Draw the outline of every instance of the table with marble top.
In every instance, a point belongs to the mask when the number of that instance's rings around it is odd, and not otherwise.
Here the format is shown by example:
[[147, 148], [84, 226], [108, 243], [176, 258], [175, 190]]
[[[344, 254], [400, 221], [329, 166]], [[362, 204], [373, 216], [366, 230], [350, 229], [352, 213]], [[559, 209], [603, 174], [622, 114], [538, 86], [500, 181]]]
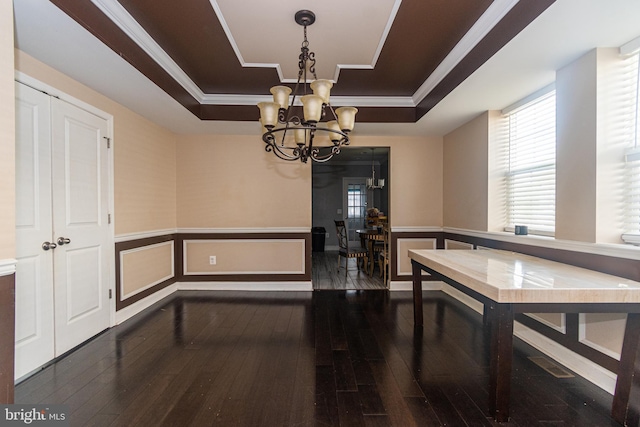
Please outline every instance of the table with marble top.
[[490, 331], [490, 384], [489, 409], [497, 422], [506, 422], [509, 418], [509, 410], [514, 313], [627, 313], [627, 320], [612, 408], [612, 418], [624, 425], [637, 425], [640, 418], [640, 392], [634, 384], [634, 377], [640, 379], [640, 282], [570, 265], [518, 253], [489, 249], [471, 250], [408, 250], [412, 263], [413, 285], [414, 323], [417, 329], [423, 326], [422, 303], [422, 280], [424, 271], [484, 304], [484, 324]]

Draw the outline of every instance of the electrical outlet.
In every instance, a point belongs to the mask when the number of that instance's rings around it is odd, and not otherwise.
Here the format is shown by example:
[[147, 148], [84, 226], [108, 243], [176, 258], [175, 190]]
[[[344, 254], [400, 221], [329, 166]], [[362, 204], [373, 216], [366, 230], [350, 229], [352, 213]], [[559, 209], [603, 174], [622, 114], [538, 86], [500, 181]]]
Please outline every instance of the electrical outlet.
[[216, 265], [216, 256], [210, 256], [209, 259], [209, 264], [212, 265]]
[[326, 238], [329, 238], [330, 237], [330, 233], [328, 232], [326, 232], [325, 235]]
[[337, 214], [340, 215], [342, 214], [342, 209], [337, 209]]

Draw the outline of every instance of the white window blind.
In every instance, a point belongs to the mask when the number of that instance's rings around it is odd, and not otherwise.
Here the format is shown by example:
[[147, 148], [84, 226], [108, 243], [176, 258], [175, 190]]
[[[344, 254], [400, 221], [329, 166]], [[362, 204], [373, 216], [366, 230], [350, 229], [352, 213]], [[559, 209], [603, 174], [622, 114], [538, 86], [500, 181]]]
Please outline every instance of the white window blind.
[[517, 225], [527, 225], [531, 234], [553, 234], [555, 230], [555, 195], [556, 125], [555, 90], [553, 90], [507, 114], [508, 128], [509, 154], [506, 178], [507, 224], [508, 229]]
[[625, 157], [625, 233], [622, 238], [629, 243], [640, 244], [640, 107], [639, 103], [640, 95], [640, 70], [638, 53], [630, 56], [624, 60], [624, 71], [621, 75], [621, 87], [626, 88], [624, 92], [625, 97], [622, 102], [623, 106], [619, 114], [625, 117], [619, 122], [625, 124], [620, 131], [625, 133], [629, 143], [629, 147]]

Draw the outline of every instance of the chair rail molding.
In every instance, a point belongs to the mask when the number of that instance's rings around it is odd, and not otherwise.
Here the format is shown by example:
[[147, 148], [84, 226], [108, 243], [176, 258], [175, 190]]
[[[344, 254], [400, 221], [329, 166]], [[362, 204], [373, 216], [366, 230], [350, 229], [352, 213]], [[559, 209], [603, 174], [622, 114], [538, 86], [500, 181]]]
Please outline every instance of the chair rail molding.
[[5, 276], [13, 274], [16, 272], [16, 268], [17, 260], [15, 259], [0, 259], [0, 276]]
[[247, 227], [245, 228], [178, 228], [177, 232], [181, 234], [187, 234], [192, 233], [197, 234], [218, 233], [241, 234], [273, 233], [311, 233], [311, 227]]

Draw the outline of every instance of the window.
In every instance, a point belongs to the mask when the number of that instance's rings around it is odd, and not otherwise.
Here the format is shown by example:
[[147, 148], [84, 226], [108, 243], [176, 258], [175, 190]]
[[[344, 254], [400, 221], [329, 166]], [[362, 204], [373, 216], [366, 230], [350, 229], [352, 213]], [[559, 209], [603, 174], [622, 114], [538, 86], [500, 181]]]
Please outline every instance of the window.
[[508, 164], [505, 178], [507, 230], [512, 231], [516, 225], [528, 226], [529, 233], [553, 235], [555, 228], [555, 196], [556, 126], [555, 89], [545, 89], [543, 95], [525, 101], [505, 114], [508, 128]]
[[625, 132], [628, 145], [624, 166], [625, 174], [625, 233], [622, 237], [627, 243], [640, 244], [640, 107], [639, 103], [640, 93], [640, 77], [639, 56], [637, 52], [624, 60], [624, 71], [622, 78], [626, 97], [622, 113], [626, 118], [622, 121], [628, 125], [621, 128]]
[[363, 227], [365, 221], [367, 205], [367, 193], [365, 181], [363, 178], [353, 178], [347, 180], [347, 222], [348, 240], [352, 241], [356, 240], [355, 230]]

